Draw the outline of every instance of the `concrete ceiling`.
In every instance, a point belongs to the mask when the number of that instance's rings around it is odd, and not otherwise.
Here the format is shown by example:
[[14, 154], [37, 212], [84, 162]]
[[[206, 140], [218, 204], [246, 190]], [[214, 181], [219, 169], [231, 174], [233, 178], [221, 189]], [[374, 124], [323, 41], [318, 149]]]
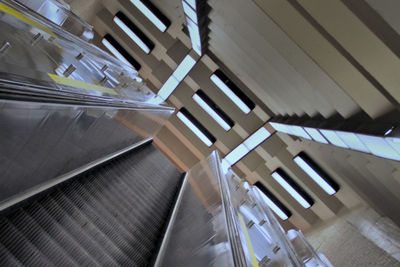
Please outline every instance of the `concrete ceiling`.
[[[251, 1], [245, 0], [209, 0], [210, 10], [209, 53], [200, 58], [197, 64], [167, 101], [177, 108], [185, 107], [218, 139], [211, 148], [206, 147], [176, 116], [172, 117], [153, 142], [182, 170], [187, 170], [216, 149], [223, 155], [227, 154], [258, 128], [263, 127], [272, 116], [283, 115], [303, 115], [329, 117], [337, 115], [347, 118], [359, 112], [363, 112], [372, 119], [398, 107], [398, 100], [390, 94], [390, 77], [381, 73], [354, 51], [351, 55], [342, 52], [355, 50], [356, 40], [346, 43], [346, 37], [336, 33], [337, 27], [318, 15], [327, 11], [322, 7], [314, 11], [312, 5], [319, 5], [317, 0], [302, 1], [288, 0]], [[365, 154], [298, 139], [279, 133], [272, 136], [235, 165], [232, 169], [251, 183], [262, 181], [294, 214], [288, 221], [282, 222], [285, 228], [297, 227], [304, 230], [336, 216], [341, 212], [366, 202], [378, 211], [386, 214], [400, 213], [387, 208], [387, 204], [399, 201], [396, 190], [400, 190], [400, 164]], [[190, 50], [190, 40], [182, 30], [185, 21], [180, 0], [156, 0], [152, 1], [173, 23], [166, 33], [161, 33], [127, 0], [92, 1], [93, 9], [86, 7], [84, 12], [97, 32], [95, 43], [101, 46], [99, 37], [109, 32], [143, 65], [139, 73], [146, 81], [151, 89], [157, 92], [183, 58]], [[341, 185], [341, 189], [335, 196], [328, 196], [300, 169], [293, 163], [293, 156], [304, 150], [317, 161]], [[241, 111], [208, 79], [219, 67], [256, 103], [256, 107], [248, 116]], [[145, 55], [112, 21], [113, 14], [121, 10], [130, 17], [156, 45], [151, 54]], [[312, 208], [305, 210], [269, 175], [278, 167], [285, 169], [317, 202]], [[192, 95], [201, 87], [236, 123], [232, 130], [226, 132], [192, 100]], [[391, 43], [379, 42], [380, 37], [369, 30], [372, 26], [363, 20], [359, 30], [351, 29], [346, 34], [360, 38], [368, 36], [366, 51], [376, 51], [370, 47], [375, 45], [377, 53], [388, 57], [392, 67], [396, 66], [398, 58], [390, 47], [394, 47], [396, 37], [387, 38]], [[378, 12], [372, 9], [371, 14], [387, 27], [398, 22], [383, 5], [371, 0], [382, 9]], [[332, 0], [331, 12], [339, 12], [344, 7], [343, 18], [359, 23], [358, 14], [343, 5], [341, 0]], [[79, 15], [79, 5], [72, 1], [71, 5]], [[377, 89], [375, 81], [389, 86]], [[364, 6], [361, 10], [371, 9], [372, 4]], [[399, 216], [395, 214], [394, 219], [400, 221]], [[318, 19], [318, 26], [311, 18]], [[335, 33], [335, 38], [328, 37]]]

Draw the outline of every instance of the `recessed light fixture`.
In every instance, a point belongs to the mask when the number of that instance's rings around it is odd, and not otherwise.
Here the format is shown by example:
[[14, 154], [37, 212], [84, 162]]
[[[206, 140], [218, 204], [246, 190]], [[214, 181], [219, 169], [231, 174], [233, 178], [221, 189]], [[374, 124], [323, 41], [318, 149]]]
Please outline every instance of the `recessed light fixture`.
[[339, 189], [340, 188], [338, 184], [324, 171], [307, 155], [303, 152], [299, 153], [294, 159], [295, 163], [315, 181], [324, 191], [330, 195], [332, 195], [336, 193]]
[[279, 168], [270, 175], [293, 197], [301, 206], [302, 206], [307, 209], [311, 207], [314, 203], [313, 199], [284, 171]]
[[206, 146], [210, 147], [216, 140], [214, 136], [198, 121], [194, 117], [194, 116], [189, 113], [185, 108], [181, 108], [179, 112], [177, 113], [177, 117], [198, 137]]
[[322, 143], [327, 144], [329, 143], [321, 134], [318, 129], [308, 127], [304, 127], [304, 130], [310, 135], [313, 140]]
[[332, 144], [339, 147], [345, 148], [349, 148], [343, 141], [336, 133], [336, 132], [332, 130], [328, 130], [322, 129], [320, 131], [323, 136]]
[[149, 54], [154, 47], [154, 44], [128, 17], [121, 12], [118, 12], [113, 19], [116, 24], [143, 50], [146, 54]]
[[184, 12], [188, 18], [189, 18], [194, 22], [197, 24], [198, 24], [198, 20], [196, 12], [189, 4], [184, 1], [182, 1], [183, 8]]
[[277, 216], [283, 220], [287, 220], [292, 214], [288, 208], [276, 197], [260, 182], [256, 182], [254, 185], [259, 191], [265, 202], [274, 212]]
[[210, 78], [219, 89], [234, 103], [238, 106], [238, 108], [242, 110], [245, 114], [249, 114], [251, 110], [255, 107], [255, 104], [242, 92], [240, 90], [237, 86], [228, 79], [226, 75], [219, 70], [218, 70], [214, 72], [214, 73]]
[[139, 63], [121, 46], [110, 34], [106, 34], [103, 38], [102, 40], [102, 44], [117, 58], [126, 64], [130, 65], [131, 66], [137, 70], [139, 70], [141, 67], [140, 63]]
[[169, 25], [170, 25], [170, 21], [149, 1], [133, 0], [131, 0], [131, 3], [135, 5], [156, 27], [162, 32], [165, 32]]
[[225, 112], [216, 105], [214, 101], [213, 101], [200, 89], [192, 96], [193, 100], [217, 122], [224, 130], [228, 131], [233, 127], [234, 123], [228, 116]]

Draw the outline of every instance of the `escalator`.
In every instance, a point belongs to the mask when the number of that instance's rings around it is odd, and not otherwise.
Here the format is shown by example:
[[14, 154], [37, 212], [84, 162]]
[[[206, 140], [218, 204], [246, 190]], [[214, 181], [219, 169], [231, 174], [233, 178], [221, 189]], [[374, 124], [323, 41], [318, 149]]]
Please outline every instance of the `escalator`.
[[182, 179], [182, 174], [156, 149], [149, 143], [144, 145], [51, 189], [39, 196], [31, 198], [19, 207], [8, 210], [0, 217], [0, 266], [148, 266], [156, 254]]

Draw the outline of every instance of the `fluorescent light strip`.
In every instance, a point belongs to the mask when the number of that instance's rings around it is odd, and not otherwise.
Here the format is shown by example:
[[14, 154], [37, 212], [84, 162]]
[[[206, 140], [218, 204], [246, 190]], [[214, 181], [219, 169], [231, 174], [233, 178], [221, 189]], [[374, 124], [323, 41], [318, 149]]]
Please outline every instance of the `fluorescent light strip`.
[[361, 141], [357, 136], [356, 134], [349, 132], [336, 131], [336, 133], [349, 148], [359, 151], [370, 153], [370, 151]]
[[286, 125], [281, 123], [271, 122], [270, 123], [270, 124], [276, 131], [281, 132], [288, 134], [292, 134], [291, 128]]
[[379, 137], [360, 134], [356, 134], [364, 144], [371, 152], [374, 155], [389, 159], [400, 161], [400, 155], [393, 147], [389, 145], [389, 143], [385, 141], [385, 138]]
[[202, 131], [189, 120], [182, 112], [178, 112], [177, 115], [177, 116], [192, 132], [205, 144], [209, 147], [213, 144], [211, 140], [205, 135], [204, 135]]
[[251, 151], [242, 143], [225, 156], [224, 160], [225, 159], [228, 163], [229, 161], [230, 166], [234, 165], [237, 162]]
[[181, 82], [190, 71], [196, 63], [196, 61], [188, 54], [178, 66], [172, 75], [179, 81]]
[[113, 20], [138, 46], [147, 54], [150, 53], [150, 48], [143, 42], [141, 38], [134, 33], [125, 23], [116, 16], [115, 16]]
[[296, 156], [294, 159], [295, 163], [313, 179], [324, 191], [330, 195], [332, 195], [336, 193], [336, 190], [323, 179], [316, 171], [299, 156]]
[[197, 16], [196, 11], [191, 8], [193, 7], [191, 7], [184, 1], [182, 1], [182, 5], [183, 5], [184, 12], [188, 17], [189, 18], [194, 22], [197, 24], [198, 23], [198, 19]]
[[161, 88], [158, 93], [159, 96], [164, 100], [168, 99], [168, 98], [177, 87], [179, 85], [179, 81], [173, 76], [170, 76], [168, 79]]
[[196, 9], [196, 0], [183, 0], [190, 5], [195, 11]]
[[339, 147], [345, 148], [349, 148], [335, 132], [336, 131], [330, 130], [325, 130], [321, 129], [320, 131], [323, 136], [332, 144]]
[[311, 138], [303, 128], [299, 126], [290, 125], [289, 127], [291, 127], [291, 132], [292, 130], [293, 135], [304, 138], [305, 139], [311, 140]]
[[226, 155], [224, 159], [228, 161], [231, 165], [232, 166], [263, 142], [270, 137], [271, 134], [263, 127], [259, 129], [254, 133], [250, 136], [242, 143]]
[[196, 61], [189, 55], [188, 54], [178, 66], [177, 68], [161, 88], [158, 93], [159, 96], [164, 100], [168, 99], [168, 98], [177, 87], [179, 84], [185, 77], [190, 71], [196, 63]]
[[250, 113], [250, 108], [233, 92], [217, 75], [213, 74], [210, 78], [222, 91], [230, 100], [234, 103], [246, 114]]
[[252, 150], [255, 148], [267, 139], [271, 134], [263, 127], [262, 127], [259, 129], [250, 136], [243, 142], [246, 147], [250, 150]]
[[139, 0], [130, 0], [136, 7], [137, 8], [152, 22], [161, 32], [165, 32], [167, 28], [167, 27], [151, 10]]
[[199, 55], [203, 54], [202, 53], [201, 48], [201, 41], [200, 32], [198, 27], [194, 22], [189, 19], [187, 19], [188, 24], [188, 28], [192, 45], [193, 50]]
[[193, 96], [194, 101], [198, 104], [221, 126], [224, 130], [228, 131], [232, 128], [231, 127], [218, 113], [214, 111], [214, 109], [207, 104], [199, 95], [195, 94]]
[[390, 146], [394, 148], [399, 155], [400, 155], [400, 138], [388, 137], [386, 137], [385, 140]]
[[282, 176], [276, 172], [275, 172], [270, 175], [291, 195], [301, 206], [302, 206], [307, 209], [311, 207], [311, 204], [298, 193]]
[[311, 136], [313, 140], [322, 143], [327, 144], [329, 143], [321, 134], [318, 129], [306, 127], [304, 127], [304, 130]]
[[126, 64], [131, 66], [133, 67], [131, 63], [113, 46], [109, 41], [104, 38], [102, 40], [102, 44], [117, 58]]
[[257, 187], [257, 191], [258, 189], [262, 198], [268, 206], [272, 209], [275, 214], [283, 220], [287, 220], [289, 218], [284, 211], [283, 211], [263, 192], [259, 189]]

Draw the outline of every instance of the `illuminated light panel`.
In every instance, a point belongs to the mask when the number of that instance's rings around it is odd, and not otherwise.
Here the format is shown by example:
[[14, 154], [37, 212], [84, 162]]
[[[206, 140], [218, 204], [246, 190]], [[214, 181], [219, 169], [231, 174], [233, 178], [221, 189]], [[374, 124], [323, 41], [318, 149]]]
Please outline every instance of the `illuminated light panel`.
[[138, 0], [130, 0], [132, 4], [133, 4], [158, 28], [161, 32], [165, 32], [167, 28], [167, 25], [166, 25], [149, 9], [142, 1]]
[[306, 127], [304, 127], [304, 130], [310, 135], [313, 140], [322, 143], [327, 144], [329, 143], [321, 134], [318, 129]]
[[267, 139], [271, 134], [263, 127], [262, 127], [259, 129], [246, 139], [243, 144], [250, 150], [252, 150]]
[[291, 185], [288, 182], [281, 174], [276, 171], [270, 175], [288, 192], [301, 206], [302, 206], [306, 209], [310, 208], [313, 203], [312, 203], [308, 201]]
[[189, 55], [187, 55], [172, 74], [161, 88], [158, 93], [159, 96], [164, 100], [168, 99], [168, 98], [177, 87], [179, 84], [185, 77], [190, 71], [196, 63], [196, 61]]
[[222, 117], [197, 94], [194, 94], [193, 97], [194, 101], [202, 107], [202, 109], [206, 111], [225, 131], [229, 131], [231, 128], [231, 127]]
[[233, 165], [250, 152], [250, 150], [242, 143], [225, 156], [225, 158], [224, 158], [231, 166]]
[[189, 55], [188, 54], [178, 66], [171, 76], [174, 76], [180, 83], [190, 71], [196, 63], [196, 61]]
[[151, 50], [140, 37], [129, 28], [118, 16], [113, 17], [113, 21], [131, 38], [146, 54], [149, 54]]
[[168, 99], [168, 98], [176, 88], [179, 84], [179, 82], [175, 77], [171, 76], [170, 76], [163, 86], [161, 88], [158, 93], [159, 96], [164, 100]]
[[206, 146], [210, 147], [213, 143], [195, 124], [185, 115], [180, 111], [177, 113], [177, 117], [194, 133]]
[[280, 123], [272, 122], [270, 122], [270, 124], [276, 131], [281, 132], [288, 134], [292, 134], [291, 128], [288, 125]]
[[189, 18], [194, 22], [197, 24], [198, 22], [198, 20], [196, 12], [190, 5], [189, 7], [189, 4], [184, 1], [182, 1], [183, 8], [184, 12], [187, 16]]
[[187, 19], [188, 24], [188, 28], [191, 41], [193, 50], [199, 55], [202, 55], [201, 42], [200, 32], [198, 26], [193, 22], [189, 19]]
[[357, 134], [357, 135], [363, 143], [371, 152], [374, 155], [389, 159], [396, 160], [400, 161], [400, 154], [398, 154], [394, 148], [387, 142], [386, 142], [385, 138], [379, 137], [360, 134]]
[[246, 114], [249, 114], [251, 110], [250, 109], [231, 89], [216, 75], [214, 73], [211, 77], [211, 80], [215, 83], [217, 87], [221, 89], [224, 94], [234, 103]]
[[104, 38], [102, 40], [102, 44], [117, 58], [121, 61], [128, 65], [132, 66], [133, 67], [131, 63], [113, 46], [109, 41]]
[[196, 9], [196, 0], [183, 0], [190, 5], [195, 11]]
[[385, 138], [386, 142], [397, 151], [397, 152], [400, 156], [400, 139], [398, 138], [389, 137]]
[[238, 146], [225, 156], [225, 158], [231, 165], [232, 166], [263, 142], [270, 137], [271, 134], [263, 127], [259, 129], [245, 140], [245, 141]]
[[349, 132], [336, 131], [336, 133], [349, 148], [360, 151], [368, 153], [370, 153], [370, 151], [361, 141], [356, 134]]
[[343, 141], [335, 132], [336, 131], [330, 130], [325, 130], [321, 129], [320, 131], [327, 140], [332, 144], [339, 147], [345, 148], [349, 148]]
[[337, 191], [322, 177], [300, 156], [296, 156], [294, 159], [295, 163], [313, 179], [324, 191], [330, 195], [334, 195]]
[[264, 185], [259, 182], [255, 182], [255, 188], [259, 191], [262, 198], [265, 202], [272, 210], [277, 216], [283, 220], [286, 220], [292, 215], [290, 211], [272, 194]]
[[301, 137], [308, 140], [311, 140], [311, 138], [303, 128], [299, 126], [295, 126], [291, 125], [288, 127], [291, 127], [292, 134], [296, 136]]

